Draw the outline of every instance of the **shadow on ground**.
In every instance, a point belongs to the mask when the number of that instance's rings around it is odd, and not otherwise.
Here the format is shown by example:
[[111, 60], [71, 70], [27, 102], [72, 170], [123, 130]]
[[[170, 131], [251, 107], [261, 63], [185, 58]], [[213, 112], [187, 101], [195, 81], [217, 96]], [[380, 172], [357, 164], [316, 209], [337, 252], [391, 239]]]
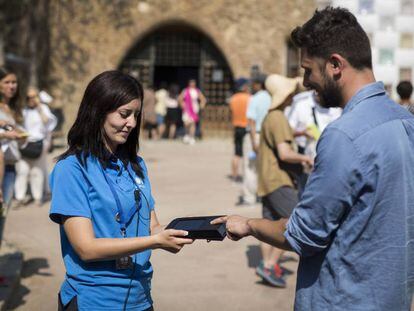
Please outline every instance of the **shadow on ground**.
[[21, 281], [18, 288], [15, 293], [6, 309], [9, 310], [13, 310], [22, 305], [26, 303], [25, 297], [31, 292], [26, 286], [22, 284], [22, 280], [31, 277], [35, 275], [39, 275], [45, 277], [49, 277], [53, 275], [50, 273], [43, 272], [40, 270], [49, 268], [49, 264], [47, 258], [32, 258], [24, 261], [21, 276]]
[[250, 245], [247, 247], [246, 254], [248, 263], [248, 267], [250, 268], [254, 268], [258, 266], [262, 258], [260, 247], [259, 245]]

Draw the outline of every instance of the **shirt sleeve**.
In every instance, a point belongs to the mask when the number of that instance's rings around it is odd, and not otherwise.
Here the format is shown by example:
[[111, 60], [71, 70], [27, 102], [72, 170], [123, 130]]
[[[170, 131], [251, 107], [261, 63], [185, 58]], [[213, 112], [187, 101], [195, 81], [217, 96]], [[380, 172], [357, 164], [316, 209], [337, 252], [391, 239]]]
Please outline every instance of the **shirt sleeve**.
[[42, 111], [44, 112], [48, 119], [48, 121], [46, 125], [46, 129], [48, 132], [52, 132], [55, 128], [57, 125], [57, 119], [55, 115], [53, 114], [48, 106], [44, 104], [42, 104], [41, 107]]
[[257, 116], [256, 107], [255, 101], [253, 95], [249, 100], [249, 101], [246, 113], [247, 118], [252, 120], [256, 120]]
[[53, 221], [61, 225], [62, 216], [74, 216], [91, 218], [90, 202], [89, 201], [88, 194], [89, 186], [82, 172], [82, 169], [80, 164], [75, 157], [69, 157], [57, 163], [52, 173], [51, 172], [50, 184], [52, 195], [49, 218]]
[[341, 224], [341, 220], [349, 211], [363, 185], [363, 177], [361, 159], [360, 155], [350, 139], [342, 132], [334, 128], [327, 128], [318, 143], [314, 170], [310, 176], [300, 202], [295, 208], [288, 222], [285, 236], [293, 249], [302, 257], [310, 256], [328, 247], [336, 230]]
[[294, 103], [289, 111], [286, 116], [288, 120], [289, 124], [293, 130], [297, 130], [299, 121], [299, 111], [297, 103]]
[[154, 210], [155, 208], [155, 201], [152, 195], [151, 184], [148, 175], [147, 167], [143, 159], [142, 158], [138, 158], [139, 163], [143, 171], [144, 177], [144, 183], [147, 188], [148, 186], [148, 191], [145, 193], [147, 202], [149, 205], [150, 210]]
[[272, 113], [273, 115], [271, 119], [269, 120], [270, 122], [270, 127], [268, 121], [268, 129], [271, 135], [272, 143], [272, 144], [275, 148], [278, 144], [285, 142], [289, 143], [294, 140], [293, 136], [292, 131], [289, 124], [287, 120], [281, 111], [276, 111]]

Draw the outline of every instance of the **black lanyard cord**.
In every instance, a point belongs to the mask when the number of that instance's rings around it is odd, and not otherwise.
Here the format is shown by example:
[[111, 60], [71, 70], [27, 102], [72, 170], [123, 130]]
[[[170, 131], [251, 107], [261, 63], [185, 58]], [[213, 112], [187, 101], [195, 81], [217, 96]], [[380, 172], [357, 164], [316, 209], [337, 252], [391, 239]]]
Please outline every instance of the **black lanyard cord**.
[[[132, 283], [135, 272], [135, 268], [137, 263], [137, 256], [135, 253], [134, 257], [135, 261], [133, 264], [133, 268], [130, 276], [130, 280], [127, 293], [125, 299], [123, 307], [123, 311], [126, 311], [126, 308], [130, 293], [132, 287]], [[139, 216], [139, 211], [138, 210], [137, 217], [137, 222], [136, 237], [138, 237]], [[149, 205], [149, 203], [147, 199], [145, 194], [143, 192], [139, 191], [140, 194], [142, 194], [147, 204], [148, 208], [150, 208]]]

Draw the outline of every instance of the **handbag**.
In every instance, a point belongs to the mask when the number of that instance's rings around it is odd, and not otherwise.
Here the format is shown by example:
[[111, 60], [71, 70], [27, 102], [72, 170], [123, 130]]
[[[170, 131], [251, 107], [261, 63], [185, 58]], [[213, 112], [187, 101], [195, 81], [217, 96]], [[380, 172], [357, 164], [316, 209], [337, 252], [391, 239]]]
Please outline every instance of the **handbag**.
[[40, 157], [42, 153], [43, 149], [43, 140], [38, 140], [40, 141], [29, 142], [23, 146], [20, 150], [22, 156], [26, 158], [32, 159], [36, 159]]

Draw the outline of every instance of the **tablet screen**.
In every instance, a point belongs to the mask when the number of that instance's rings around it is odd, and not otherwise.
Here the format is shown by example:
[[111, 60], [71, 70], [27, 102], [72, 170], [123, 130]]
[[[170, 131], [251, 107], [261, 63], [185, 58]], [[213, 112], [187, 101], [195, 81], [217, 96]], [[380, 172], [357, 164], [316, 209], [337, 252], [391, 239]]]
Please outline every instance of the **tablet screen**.
[[174, 227], [175, 229], [182, 230], [197, 230], [205, 223], [205, 219], [183, 219], [179, 221], [178, 221]]

